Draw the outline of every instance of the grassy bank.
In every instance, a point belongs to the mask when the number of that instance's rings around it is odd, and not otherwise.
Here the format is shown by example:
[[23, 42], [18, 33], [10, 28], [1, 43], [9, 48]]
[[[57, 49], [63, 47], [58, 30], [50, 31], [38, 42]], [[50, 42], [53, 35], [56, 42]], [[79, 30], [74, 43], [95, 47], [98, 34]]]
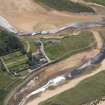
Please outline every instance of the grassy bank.
[[100, 73], [99, 73], [94, 76], [87, 79], [83, 81], [78, 85], [74, 88], [64, 92], [58, 95], [51, 98], [44, 102], [40, 103], [40, 105], [80, 105], [91, 102], [91, 101], [101, 98], [103, 96], [105, 96], [105, 71], [104, 71]]
[[6, 96], [10, 91], [11, 90], [19, 84], [20, 84], [22, 80], [17, 79], [19, 78], [15, 78], [15, 77], [10, 75], [6, 72], [4, 72], [0, 70], [0, 105], [3, 105], [3, 100], [4, 100]]
[[86, 0], [84, 1], [96, 3], [101, 5], [105, 6], [105, 0]]
[[69, 0], [34, 0], [37, 2], [51, 8], [62, 11], [76, 12], [94, 12], [94, 10], [92, 8], [84, 6], [84, 5], [77, 3], [75, 3]]
[[91, 46], [91, 43], [95, 42], [95, 41], [93, 34], [90, 32], [81, 32], [80, 35], [67, 37], [63, 39], [59, 40], [53, 39], [49, 40], [51, 39], [47, 40], [43, 40], [45, 48], [45, 51], [49, 58], [53, 60], [59, 59], [63, 57], [63, 56], [66, 57], [70, 56], [74, 54], [82, 51], [87, 50], [93, 47], [94, 45], [95, 47], [95, 43]]

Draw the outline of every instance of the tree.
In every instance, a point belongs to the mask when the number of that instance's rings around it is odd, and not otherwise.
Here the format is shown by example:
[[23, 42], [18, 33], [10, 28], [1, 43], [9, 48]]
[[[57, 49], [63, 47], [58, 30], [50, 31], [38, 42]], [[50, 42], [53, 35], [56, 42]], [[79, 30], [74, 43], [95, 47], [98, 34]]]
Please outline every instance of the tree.
[[19, 50], [23, 53], [25, 53], [25, 51], [24, 47], [22, 43], [18, 37], [16, 37], [16, 35], [12, 33], [2, 32], [0, 32], [0, 56], [2, 56], [8, 54], [17, 50]]

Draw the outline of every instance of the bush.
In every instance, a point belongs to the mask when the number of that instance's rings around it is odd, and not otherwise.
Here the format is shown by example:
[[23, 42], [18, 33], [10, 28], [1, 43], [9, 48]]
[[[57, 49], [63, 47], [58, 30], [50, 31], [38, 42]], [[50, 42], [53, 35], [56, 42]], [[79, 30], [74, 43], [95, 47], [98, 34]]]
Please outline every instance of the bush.
[[25, 53], [24, 47], [19, 39], [19, 38], [16, 37], [13, 33], [1, 32], [0, 33], [0, 56], [2, 56], [8, 54], [17, 50], [19, 50], [24, 53]]

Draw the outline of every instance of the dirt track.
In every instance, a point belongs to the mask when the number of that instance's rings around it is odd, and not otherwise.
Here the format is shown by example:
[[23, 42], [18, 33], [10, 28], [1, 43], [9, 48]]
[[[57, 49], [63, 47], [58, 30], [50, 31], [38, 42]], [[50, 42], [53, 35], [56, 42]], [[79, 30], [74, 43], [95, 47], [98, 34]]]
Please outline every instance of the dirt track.
[[92, 31], [97, 43], [97, 49], [101, 49], [103, 45], [103, 41], [101, 37], [100, 36], [99, 32], [96, 31]]
[[[49, 76], [51, 76], [55, 73], [59, 72], [63, 70], [69, 69], [76, 66], [81, 63], [81, 62], [84, 58], [87, 59], [88, 59], [94, 56], [98, 53], [99, 50], [93, 50], [92, 51], [80, 53], [80, 54], [73, 55], [73, 56], [54, 65], [49, 67], [47, 71], [46, 69], [46, 74]], [[56, 90], [50, 91], [47, 92], [42, 94], [41, 97], [37, 98], [36, 99], [32, 101], [25, 105], [38, 105], [38, 103], [47, 99], [48, 97], [49, 99], [49, 95], [51, 97], [64, 91], [71, 88], [70, 87], [72, 88], [72, 86], [74, 86], [80, 82], [78, 78], [77, 81], [78, 82], [72, 82], [71, 84], [71, 82], [67, 85], [65, 87], [65, 85], [59, 88], [59, 86]], [[97, 48], [100, 49], [102, 46], [102, 39], [100, 37], [99, 33], [95, 31], [92, 31], [96, 40], [97, 44]], [[93, 75], [95, 73], [94, 71]], [[82, 76], [81, 78], [83, 78]], [[105, 65], [105, 62], [104, 63]]]
[[[46, 29], [49, 29], [54, 28], [58, 26], [62, 26], [66, 24], [71, 23], [78, 21], [80, 22], [81, 21], [96, 20], [100, 18], [97, 16], [84, 16], [77, 14], [69, 13], [54, 11], [48, 11], [38, 5], [38, 4], [32, 2], [34, 1], [30, 0], [20, 0], [22, 1], [14, 0], [9, 0], [8, 4], [7, 1], [8, 0], [0, 0], [0, 4], [4, 5], [2, 6], [0, 6], [0, 15], [4, 16], [10, 23], [11, 24], [16, 27], [19, 31], [25, 31], [27, 32], [35, 30], [38, 31]], [[57, 72], [67, 69], [69, 69], [75, 66], [76, 66], [81, 63], [82, 59], [85, 57], [86, 59], [92, 57], [96, 54], [97, 54], [99, 50], [92, 50], [92, 51], [80, 53], [81, 54], [77, 54], [52, 66], [48, 68], [45, 73], [47, 73], [49, 77], [50, 76]], [[73, 81], [75, 82], [70, 82], [69, 84], [62, 86], [62, 89], [56, 88], [59, 90], [54, 90], [54, 92], [48, 91], [44, 94], [42, 94], [42, 97], [38, 98], [35, 100], [26, 105], [39, 105], [37, 104], [41, 101], [43, 101], [48, 98], [49, 98], [49, 93], [52, 97], [53, 96], [60, 93], [61, 92], [71, 88], [69, 87], [69, 86], [73, 87], [75, 86], [81, 81], [86, 78], [96, 74], [97, 73], [101, 71], [101, 69], [98, 69], [97, 71], [91, 74], [84, 77], [82, 77], [76, 80]], [[99, 40], [97, 36], [96, 40], [97, 38], [98, 42], [100, 42], [100, 38]], [[98, 49], [101, 45], [102, 44], [98, 44]], [[47, 98], [43, 98], [44, 95]], [[98, 33], [93, 32], [96, 34]], [[104, 62], [103, 66], [105, 64]]]
[[[25, 105], [37, 105], [41, 102], [47, 100], [47, 99], [52, 97], [62, 92], [72, 88], [79, 84], [81, 81], [94, 75], [104, 70], [105, 66], [105, 61], [103, 61], [101, 67], [100, 65], [100, 69], [99, 67], [95, 72], [93, 72], [90, 74], [88, 74], [86, 75], [73, 80], [66, 84], [62, 86], [58, 87], [55, 89], [50, 91], [50, 90], [47, 91], [41, 94], [41, 96], [37, 98], [36, 99], [31, 101], [32, 102], [30, 102]], [[103, 103], [102, 105], [104, 105]]]
[[97, 104], [98, 105], [105, 105], [105, 102], [99, 102], [101, 103]]
[[90, 51], [77, 54], [72, 56], [67, 59], [60, 62], [48, 68], [48, 72], [46, 69], [46, 73], [50, 74], [51, 76], [54, 72], [55, 74], [55, 70], [57, 72], [63, 71], [61, 70], [69, 69], [76, 66], [81, 63], [83, 59], [88, 59], [96, 55], [99, 51], [99, 49], [101, 49], [103, 44], [102, 41], [102, 40], [98, 32], [94, 31], [92, 31], [94, 36], [96, 40], [98, 50], [97, 48], [97, 50], [95, 49]]

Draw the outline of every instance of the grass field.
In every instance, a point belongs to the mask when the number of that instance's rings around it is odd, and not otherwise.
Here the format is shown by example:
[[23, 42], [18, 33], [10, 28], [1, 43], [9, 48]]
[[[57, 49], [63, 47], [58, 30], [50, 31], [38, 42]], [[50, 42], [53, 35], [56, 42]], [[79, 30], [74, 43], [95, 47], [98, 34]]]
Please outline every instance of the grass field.
[[74, 3], [69, 0], [59, 0], [61, 1], [57, 0], [34, 0], [37, 2], [41, 4], [45, 4], [44, 5], [57, 10], [67, 11], [74, 12], [94, 12], [94, 10], [92, 8], [84, 6], [84, 5], [78, 3]]
[[85, 0], [85, 1], [89, 2], [87, 1], [99, 4], [105, 6], [105, 0]]
[[104, 96], [105, 96], [105, 71], [104, 71], [100, 73], [99, 73], [94, 76], [82, 81], [81, 83], [74, 88], [66, 91], [58, 95], [51, 98], [46, 101], [39, 104], [40, 105], [81, 105], [87, 103], [88, 103], [97, 99], [99, 99]]
[[8, 93], [9, 91], [10, 93], [10, 89], [11, 90], [15, 87], [20, 83], [21, 83], [22, 80], [18, 80], [20, 79], [14, 77], [14, 76], [9, 75], [7, 72], [2, 72], [4, 71], [0, 70], [0, 105], [3, 105], [3, 101]]
[[[43, 40], [45, 48], [45, 51], [49, 58], [53, 60], [59, 59], [63, 57], [67, 57], [72, 55], [81, 51], [88, 50], [90, 48], [91, 48], [97, 44], [95, 42], [92, 46], [88, 46], [92, 43], [96, 41], [95, 40], [93, 34], [90, 32], [81, 32], [80, 35], [75, 36], [71, 36], [60, 40], [53, 39], [49, 40]], [[52, 43], [50, 42], [53, 41]]]

